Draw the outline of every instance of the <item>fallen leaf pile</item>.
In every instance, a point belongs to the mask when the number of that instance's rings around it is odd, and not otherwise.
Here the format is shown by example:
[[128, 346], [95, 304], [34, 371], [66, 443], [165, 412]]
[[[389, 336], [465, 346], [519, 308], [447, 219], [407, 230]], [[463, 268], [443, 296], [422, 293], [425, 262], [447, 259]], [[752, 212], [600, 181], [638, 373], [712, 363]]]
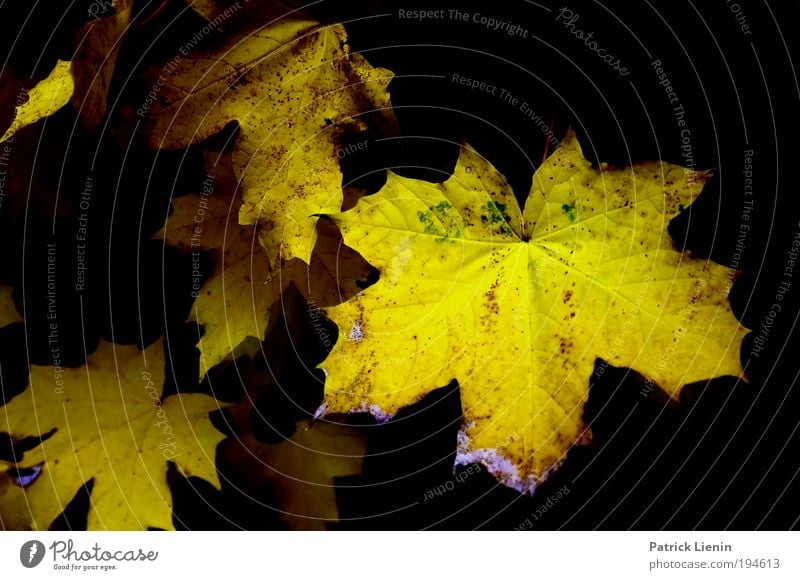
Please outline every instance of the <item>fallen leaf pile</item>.
[[[74, 52], [3, 113], [10, 121], [0, 143], [61, 111], [72, 111], [81, 132], [120, 146], [152, 155], [201, 150], [208, 176], [190, 194], [175, 196], [162, 228], [153, 236], [191, 262], [191, 321], [199, 326], [200, 380], [253, 345], [270, 340], [267, 322], [276, 304], [293, 285], [321, 331], [324, 311], [338, 330], [338, 339], [325, 333], [325, 396], [316, 416], [302, 419], [282, 443], [260, 441], [250, 428], [253, 388], [237, 403], [237, 429], [225, 437], [209, 416], [225, 404], [180, 382], [164, 390], [173, 343], [169, 333], [143, 348], [104, 341], [78, 367], [44, 366], [29, 364], [28, 388], [0, 405], [0, 528], [47, 530], [82, 493], [89, 496], [88, 529], [173, 529], [173, 500], [168, 469], [220, 486], [219, 461], [252, 490], [273, 485], [284, 519], [294, 528], [318, 528], [337, 519], [333, 477], [360, 471], [367, 437], [356, 428], [316, 421], [327, 414], [369, 412], [382, 421], [455, 379], [460, 387], [463, 414], [456, 464], [482, 463], [504, 485], [529, 493], [562, 463], [571, 447], [592, 441], [583, 414], [596, 364], [629, 367], [676, 399], [685, 384], [726, 375], [743, 376], [738, 353], [747, 330], [735, 319], [727, 299], [733, 271], [679, 248], [668, 233], [668, 224], [697, 198], [710, 174], [658, 161], [620, 167], [588, 162], [572, 130], [536, 171], [524, 208], [493, 164], [465, 143], [452, 176], [438, 184], [389, 172], [385, 185], [373, 195], [353, 188], [343, 212], [343, 149], [353, 136], [398, 134], [388, 88], [394, 74], [372, 66], [349, 46], [343, 24], [323, 24], [282, 3], [193, 1], [180, 6], [201, 28], [183, 44], [140, 65], [126, 50], [171, 3], [136, 14], [132, 0], [115, 0], [107, 11], [76, 29]], [[22, 323], [9, 285], [0, 286], [0, 326]], [[93, 191], [96, 200], [114, 191]]]

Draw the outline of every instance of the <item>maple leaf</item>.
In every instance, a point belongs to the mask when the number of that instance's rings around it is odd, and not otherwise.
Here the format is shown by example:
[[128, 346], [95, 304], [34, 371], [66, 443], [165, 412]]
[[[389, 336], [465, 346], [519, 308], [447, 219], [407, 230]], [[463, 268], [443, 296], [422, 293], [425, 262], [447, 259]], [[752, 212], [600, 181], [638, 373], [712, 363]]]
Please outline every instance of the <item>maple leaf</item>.
[[13, 287], [6, 284], [0, 283], [0, 328], [15, 322], [20, 322], [23, 320], [16, 308], [12, 297]]
[[276, 443], [260, 442], [247, 428], [239, 435], [227, 441], [222, 450], [222, 460], [229, 466], [227, 471], [241, 489], [254, 494], [266, 484], [270, 485], [283, 518], [292, 530], [326, 529], [326, 524], [339, 519], [334, 478], [360, 473], [367, 442], [365, 434], [349, 426], [325, 422], [313, 422], [304, 420], [299, 422], [292, 436]]
[[95, 16], [81, 28], [76, 35], [77, 47], [72, 61], [71, 72], [75, 87], [71, 101], [73, 106], [81, 115], [87, 129], [94, 130], [100, 125], [107, 112], [107, 97], [121, 46], [131, 21], [133, 0], [116, 0], [110, 4], [102, 4], [102, 10], [95, 9], [90, 15]]
[[7, 141], [21, 128], [34, 123], [54, 113], [68, 103], [74, 89], [74, 84], [70, 71], [70, 62], [59, 60], [47, 77], [39, 82], [26, 93], [27, 100], [17, 105], [13, 121], [0, 139], [0, 143]]
[[234, 3], [225, 1], [213, 0], [189, 0], [187, 3], [193, 10], [208, 21], [212, 21], [219, 16], [224, 10], [230, 7]]
[[[231, 18], [242, 14], [242, 7], [240, 2], [236, 0], [188, 0], [187, 3], [195, 12], [206, 20], [217, 25], [223, 25]], [[250, 0], [257, 9], [260, 22], [269, 22], [292, 11], [287, 0], [269, 0], [258, 2]]]
[[257, 2], [253, 0], [248, 0], [256, 10], [243, 10], [240, 2], [236, 0], [188, 0], [187, 2], [195, 12], [210, 22], [223, 23], [236, 15], [257, 12], [260, 22], [270, 22], [290, 14], [299, 12], [309, 7], [307, 3], [299, 0], [261, 0]]
[[464, 425], [457, 462], [481, 462], [508, 486], [528, 490], [557, 466], [572, 443], [590, 440], [582, 412], [596, 358], [637, 370], [675, 397], [683, 384], [722, 375], [742, 375], [738, 351], [746, 330], [734, 318], [727, 300], [730, 269], [677, 250], [667, 232], [668, 221], [697, 196], [709, 174], [657, 161], [625, 168], [593, 167], [584, 157], [572, 131], [537, 171], [523, 212], [500, 174], [473, 150], [463, 148], [453, 176], [441, 185], [408, 179], [390, 173], [386, 186], [377, 194], [362, 198], [354, 209], [334, 216], [346, 242], [380, 270], [380, 281], [346, 304], [327, 309], [341, 336], [322, 368], [327, 372], [325, 402], [327, 413], [369, 409], [389, 415], [456, 377], [462, 389]]
[[343, 25], [323, 26], [314, 21], [292, 17], [240, 29], [219, 46], [209, 50], [191, 47], [164, 67], [155, 67], [148, 76], [153, 82], [155, 98], [138, 110], [144, 117], [148, 145], [154, 148], [183, 148], [217, 133], [234, 120], [241, 126], [233, 153], [234, 167], [243, 187], [243, 201], [238, 219], [242, 224], [259, 226], [259, 236], [273, 270], [289, 259], [298, 258], [308, 263], [315, 244], [317, 215], [340, 211], [342, 200], [341, 176], [336, 148], [343, 132], [364, 129], [365, 117], [390, 107], [386, 87], [392, 76], [387, 70], [372, 68], [361, 55], [349, 52]]
[[[255, 227], [237, 223], [241, 200], [234, 187], [227, 186], [224, 177], [218, 181], [209, 175], [203, 187], [204, 192], [176, 198], [173, 202], [173, 210], [164, 227], [154, 237], [180, 249], [191, 252], [193, 264], [199, 268], [200, 252], [209, 250], [217, 253], [213, 271], [202, 281], [198, 274], [193, 281], [195, 296], [191, 319], [203, 326], [204, 332], [198, 344], [201, 353], [200, 376], [228, 357], [235, 358], [236, 349], [249, 337], [264, 340], [270, 307], [290, 284], [294, 284], [308, 301], [316, 306], [327, 306], [339, 303], [361, 290], [357, 283], [369, 277], [370, 265], [354, 251], [343, 245], [338, 231], [331, 223], [319, 222], [317, 229], [319, 234], [309, 265], [298, 259], [289, 260], [276, 272], [269, 268], [266, 253], [257, 242]], [[219, 168], [221, 164], [215, 161], [213, 165]]]
[[57, 366], [31, 366], [28, 389], [0, 409], [0, 430], [9, 433], [13, 441], [19, 442], [31, 437], [42, 437], [42, 443], [25, 452], [15, 463], [0, 459], [5, 468], [0, 475], [0, 525], [17, 529], [46, 529], [87, 482], [93, 481], [87, 528], [119, 530], [153, 527], [172, 529], [172, 500], [166, 478], [168, 461], [173, 461], [185, 474], [199, 476], [219, 487], [215, 463], [215, 448], [224, 436], [213, 427], [207, 415], [220, 407], [216, 400], [203, 394], [174, 394], [161, 399], [165, 359], [161, 340], [142, 351], [134, 346], [122, 346], [102, 341], [98, 350], [87, 358], [86, 365], [78, 368], [64, 368]]

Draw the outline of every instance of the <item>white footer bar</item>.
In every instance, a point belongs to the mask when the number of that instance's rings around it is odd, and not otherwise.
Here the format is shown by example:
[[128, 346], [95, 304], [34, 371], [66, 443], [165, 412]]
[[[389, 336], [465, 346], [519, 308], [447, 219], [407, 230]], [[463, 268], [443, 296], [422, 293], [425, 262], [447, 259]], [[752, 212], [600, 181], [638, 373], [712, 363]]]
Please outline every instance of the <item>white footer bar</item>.
[[0, 567], [3, 579], [56, 577], [133, 579], [152, 578], [211, 578], [218, 573], [223, 580], [235, 578], [317, 578], [327, 580], [368, 578], [372, 580], [445, 577], [459, 579], [573, 577], [582, 574], [595, 578], [638, 579], [696, 578], [701, 579], [800, 578], [800, 534], [785, 532], [542, 532], [519, 533], [421, 532], [416, 533], [386, 532], [323, 533], [305, 532], [176, 533], [156, 532], [41, 533], [33, 532], [0, 532]]

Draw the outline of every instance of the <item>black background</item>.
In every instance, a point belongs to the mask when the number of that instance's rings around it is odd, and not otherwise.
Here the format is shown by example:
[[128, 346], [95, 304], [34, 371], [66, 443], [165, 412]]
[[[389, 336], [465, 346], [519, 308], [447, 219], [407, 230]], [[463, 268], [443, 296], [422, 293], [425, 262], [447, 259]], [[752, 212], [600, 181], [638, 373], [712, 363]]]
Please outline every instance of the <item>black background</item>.
[[[474, 23], [443, 20], [417, 22], [397, 18], [398, 10], [454, 8], [443, 2], [327, 1], [309, 9], [325, 21], [345, 22], [352, 48], [397, 75], [389, 88], [404, 138], [376, 144], [344, 166], [345, 182], [377, 190], [388, 166], [405, 175], [441, 182], [452, 171], [461, 141], [472, 144], [508, 177], [518, 197], [524, 198], [546, 148], [542, 132], [516, 108], [492, 96], [451, 82], [453, 73], [502, 86], [541, 113], [559, 137], [573, 126], [591, 159], [619, 164], [659, 158], [681, 164], [681, 136], [673, 111], [650, 63], [660, 59], [686, 112], [695, 166], [716, 173], [698, 201], [670, 225], [677, 246], [732, 266], [744, 201], [743, 151], [753, 149], [754, 208], [731, 300], [736, 315], [749, 328], [758, 330], [775, 299], [793, 236], [800, 231], [800, 214], [795, 208], [795, 142], [799, 111], [794, 3], [738, 1], [752, 34], [744, 34], [726, 0], [682, 1], [531, 3], [523, 1], [459, 3], [459, 9], [526, 27], [528, 38], [512, 38]], [[461, 408], [456, 385], [445, 386], [383, 426], [363, 416], [349, 418], [369, 433], [371, 443], [363, 474], [338, 481], [340, 528], [513, 529], [528, 522], [533, 529], [791, 528], [800, 518], [797, 373], [799, 277], [793, 283], [760, 357], [751, 357], [751, 339], [741, 347], [749, 384], [724, 377], [685, 388], [678, 404], [658, 392], [642, 397], [640, 376], [621, 368], [592, 381], [584, 419], [593, 427], [594, 443], [571, 450], [563, 466], [529, 498], [505, 488], [482, 470], [460, 477], [450, 492], [425, 501], [425, 492], [455, 480], [452, 467]], [[28, 163], [17, 163], [17, 190], [34, 193], [26, 208], [5, 204], [0, 215], [3, 281], [13, 284], [18, 305], [27, 300], [27, 334], [19, 324], [0, 329], [0, 358], [5, 396], [25, 386], [25, 360], [45, 360], [45, 321], [31, 315], [41, 294], [44, 243], [53, 238], [73, 239], [74, 217], [61, 206], [80, 194], [88, 167], [107, 196], [93, 207], [94, 235], [91, 295], [58, 297], [75, 308], [61, 326], [73, 332], [68, 354], [76, 365], [100, 337], [147, 344], [165, 332], [191, 356], [192, 330], [183, 324], [190, 306], [187, 258], [147, 240], [166, 214], [170, 197], [196, 188], [200, 162], [193, 154], [126, 151], [110, 142], [104, 131], [84, 134], [67, 110], [48, 122], [46, 139], [18, 140], [17, 150], [32, 149]], [[4, 2], [0, 22], [2, 53], [20, 75], [44, 76], [56, 57], [69, 58], [73, 32], [84, 20], [87, 2], [61, 11], [49, 6]], [[221, 494], [195, 481], [176, 481], [176, 524], [190, 528], [281, 527], [279, 519], [267, 508], [259, 511], [230, 485]], [[175, 37], [197, 25], [179, 4], [171, 2], [143, 26], [123, 49], [112, 98], [132, 90], [125, 81], [144, 49], [146, 61], [170, 52], [165, 39], [150, 43], [169, 22]], [[277, 346], [267, 355], [282, 360], [280, 399], [303, 399], [302, 409], [313, 409], [321, 388], [305, 369], [325, 356], [309, 347], [294, 364]], [[578, 24], [626, 65], [631, 75], [621, 78], [554, 19], [561, 6], [581, 15]], [[261, 420], [278, 425], [296, 418], [278, 412], [287, 401], [271, 400]], [[175, 376], [194, 377], [192, 365], [176, 354]], [[141, 19], [155, 12], [160, 2], [138, 2]], [[126, 118], [122, 105], [112, 108], [110, 125]], [[160, 180], [174, 185], [165, 191], [149, 185]], [[43, 142], [49, 157], [32, 153]], [[565, 485], [570, 494], [552, 500]], [[269, 490], [258, 500], [269, 506]], [[64, 259], [66, 277], [74, 270]], [[52, 215], [60, 216], [51, 234]]]

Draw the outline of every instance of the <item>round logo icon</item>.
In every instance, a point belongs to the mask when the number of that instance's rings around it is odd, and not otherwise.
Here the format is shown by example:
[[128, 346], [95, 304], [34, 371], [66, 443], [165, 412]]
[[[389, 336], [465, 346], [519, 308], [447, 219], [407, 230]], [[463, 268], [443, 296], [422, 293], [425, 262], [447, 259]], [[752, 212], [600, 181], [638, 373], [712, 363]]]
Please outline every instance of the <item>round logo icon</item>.
[[30, 540], [23, 544], [20, 550], [20, 560], [23, 566], [27, 568], [33, 568], [40, 564], [44, 557], [46, 549], [42, 542], [35, 540]]

